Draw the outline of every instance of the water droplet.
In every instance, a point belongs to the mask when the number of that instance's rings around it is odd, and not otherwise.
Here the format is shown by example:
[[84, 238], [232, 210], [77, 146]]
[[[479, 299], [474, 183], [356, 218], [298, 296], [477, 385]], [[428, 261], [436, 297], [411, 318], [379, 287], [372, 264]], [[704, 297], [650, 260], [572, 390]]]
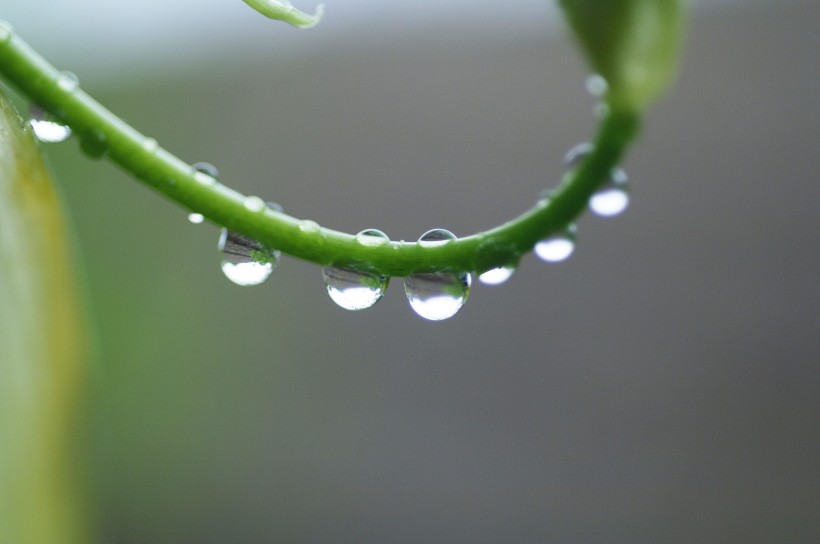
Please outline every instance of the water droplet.
[[206, 162], [197, 162], [192, 165], [194, 179], [200, 184], [208, 186], [216, 184], [216, 183], [219, 178], [219, 173], [216, 167], [210, 163]]
[[535, 245], [534, 252], [542, 261], [554, 263], [564, 261], [572, 254], [575, 248], [575, 239], [576, 229], [574, 225], [570, 225], [564, 232], [558, 233], [550, 236], [542, 240]]
[[436, 321], [447, 319], [456, 314], [462, 307], [467, 299], [471, 283], [471, 277], [469, 273], [434, 272], [416, 274], [409, 276], [404, 279], [405, 292], [411, 307], [418, 315], [427, 320]]
[[11, 24], [4, 20], [0, 20], [0, 44], [4, 44], [10, 41], [13, 35], [13, 28]]
[[[464, 272], [459, 273], [447, 272], [431, 272], [410, 275], [404, 279], [405, 292], [411, 307], [419, 316], [432, 321], [444, 320], [453, 316], [461, 309], [467, 299], [471, 283], [471, 274]], [[424, 247], [434, 247], [443, 245], [457, 239], [453, 233], [444, 229], [433, 229], [424, 233], [418, 240], [418, 244]]]
[[220, 179], [219, 178], [219, 173], [217, 168], [213, 164], [206, 162], [202, 161], [200, 162], [196, 162], [191, 165], [193, 170], [207, 175], [216, 180]]
[[376, 304], [383, 296], [388, 284], [388, 277], [339, 267], [325, 267], [323, 271], [323, 277], [329, 295], [336, 304], [345, 309], [355, 311], [366, 309]]
[[71, 136], [71, 128], [61, 122], [54, 116], [50, 114], [38, 105], [32, 104], [29, 109], [29, 113], [31, 118], [29, 122], [35, 135], [39, 141], [49, 143], [63, 142]]
[[204, 215], [203, 215], [199, 213], [190, 213], [188, 216], [188, 221], [193, 224], [200, 224], [204, 222]]
[[388, 236], [383, 232], [377, 229], [367, 229], [358, 233], [355, 238], [358, 243], [362, 245], [375, 247], [387, 244], [390, 241]]
[[317, 233], [321, 232], [321, 226], [316, 222], [312, 220], [303, 220], [299, 222], [299, 228], [302, 232], [310, 234]]
[[511, 266], [502, 266], [504, 267], [499, 267], [488, 270], [481, 274], [480, 274], [478, 278], [480, 282], [486, 285], [499, 285], [507, 281], [515, 272], [515, 267]]
[[457, 237], [450, 231], [443, 229], [431, 229], [423, 234], [418, 240], [418, 244], [423, 247], [437, 247], [448, 243], [457, 239]]
[[602, 99], [607, 93], [609, 89], [608, 83], [604, 77], [598, 74], [591, 74], [585, 79], [584, 86], [586, 90], [593, 98]]
[[221, 268], [226, 277], [234, 283], [241, 286], [249, 286], [261, 284], [269, 277], [278, 263], [280, 255], [280, 251], [270, 249], [258, 242], [242, 235], [222, 228], [218, 246], [224, 257], [221, 263]]
[[612, 217], [621, 214], [628, 206], [629, 202], [628, 181], [628, 177], [622, 169], [614, 169], [608, 182], [594, 193], [590, 199], [589, 204], [590, 210], [597, 215], [604, 217]]
[[155, 152], [158, 149], [159, 145], [156, 139], [152, 138], [145, 138], [142, 143], [142, 146], [145, 151], [151, 153]]
[[98, 158], [103, 156], [106, 152], [108, 148], [108, 141], [106, 135], [99, 129], [94, 128], [86, 132], [81, 135], [80, 146], [81, 150], [88, 156], [92, 158]]
[[63, 71], [58, 77], [56, 81], [57, 86], [62, 90], [66, 92], [72, 92], [76, 90], [79, 86], [79, 80], [77, 76], [73, 73], [69, 71]]
[[587, 156], [593, 151], [594, 147], [592, 143], [588, 142], [584, 142], [573, 147], [565, 155], [563, 161], [564, 166], [568, 169], [575, 167]]
[[256, 196], [247, 196], [243, 202], [244, 207], [248, 210], [252, 212], [257, 213], [263, 211], [267, 206], [265, 202], [260, 197]]

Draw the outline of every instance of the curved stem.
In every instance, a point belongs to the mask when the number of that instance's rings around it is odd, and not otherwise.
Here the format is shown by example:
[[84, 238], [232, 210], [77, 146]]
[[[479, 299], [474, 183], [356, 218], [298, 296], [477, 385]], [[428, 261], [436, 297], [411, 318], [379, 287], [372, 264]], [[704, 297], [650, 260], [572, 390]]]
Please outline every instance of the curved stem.
[[414, 242], [394, 242], [374, 247], [358, 243], [353, 235], [327, 229], [267, 208], [258, 211], [258, 198], [249, 198], [201, 173], [159, 146], [156, 141], [141, 134], [82, 91], [76, 83], [51, 65], [0, 21], [0, 72], [30, 98], [68, 123], [80, 138], [83, 149], [94, 155], [106, 154], [115, 162], [148, 185], [187, 208], [202, 214], [211, 221], [296, 257], [320, 264], [357, 268], [391, 276], [404, 276], [417, 272], [444, 271], [482, 271], [515, 262], [541, 239], [564, 228], [583, 212], [591, 195], [619, 162], [639, 129], [640, 115], [632, 111], [613, 111], [602, 120], [592, 151], [577, 168], [570, 172], [550, 198], [503, 225], [435, 247], [423, 247]]

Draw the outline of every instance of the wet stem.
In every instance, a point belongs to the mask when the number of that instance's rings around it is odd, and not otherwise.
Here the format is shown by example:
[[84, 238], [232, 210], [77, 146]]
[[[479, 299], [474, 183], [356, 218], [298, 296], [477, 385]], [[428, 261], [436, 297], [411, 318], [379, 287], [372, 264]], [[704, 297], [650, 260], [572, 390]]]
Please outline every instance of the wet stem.
[[76, 85], [65, 85], [65, 75], [47, 62], [20, 38], [5, 27], [0, 32], [0, 72], [34, 102], [46, 108], [71, 126], [80, 139], [82, 149], [91, 156], [107, 156], [141, 181], [191, 211], [202, 214], [208, 220], [288, 254], [325, 266], [331, 265], [356, 268], [388, 276], [406, 276], [416, 272], [445, 271], [483, 271], [515, 262], [541, 239], [553, 232], [562, 230], [584, 210], [591, 195], [607, 178], [610, 172], [618, 163], [639, 129], [639, 114], [631, 111], [612, 111], [603, 119], [591, 153], [565, 179], [546, 204], [542, 203], [501, 226], [436, 247], [423, 247], [416, 243], [396, 242], [375, 246], [358, 243], [355, 236], [325, 228], [302, 228], [306, 222], [269, 208], [251, 209], [246, 203], [259, 198], [245, 196], [193, 168], [158, 145], [156, 141], [141, 134], [110, 112]]

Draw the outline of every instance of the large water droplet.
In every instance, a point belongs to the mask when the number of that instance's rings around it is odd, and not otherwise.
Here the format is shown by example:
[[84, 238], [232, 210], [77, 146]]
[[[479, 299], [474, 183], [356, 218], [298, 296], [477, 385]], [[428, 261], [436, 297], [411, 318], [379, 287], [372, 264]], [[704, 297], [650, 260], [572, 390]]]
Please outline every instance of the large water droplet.
[[367, 229], [358, 233], [355, 238], [358, 243], [365, 246], [375, 247], [387, 244], [390, 240], [388, 236], [383, 232], [377, 229]]
[[256, 241], [242, 235], [223, 228], [221, 232], [218, 247], [224, 256], [221, 265], [222, 271], [228, 279], [240, 286], [249, 286], [261, 284], [269, 277], [278, 263], [280, 252], [269, 248]]
[[355, 311], [366, 309], [376, 304], [383, 296], [388, 284], [388, 277], [339, 267], [326, 267], [323, 271], [323, 277], [329, 295], [336, 304], [345, 309]]
[[[451, 317], [459, 311], [467, 300], [471, 283], [471, 275], [467, 273], [439, 272], [413, 274], [404, 279], [405, 292], [411, 307], [418, 315], [428, 320], [435, 321], [443, 320]], [[421, 236], [418, 242], [422, 247], [436, 247], [456, 240], [456, 236], [452, 232], [442, 229], [432, 229]]]
[[105, 154], [108, 148], [108, 140], [106, 134], [99, 129], [94, 128], [86, 132], [81, 135], [80, 146], [81, 150], [88, 156], [91, 158], [100, 158]]
[[35, 135], [39, 141], [49, 143], [63, 142], [71, 136], [71, 129], [66, 125], [37, 105], [32, 104], [29, 109], [29, 114], [31, 118], [29, 122]]
[[589, 207], [592, 212], [603, 217], [612, 217], [621, 214], [628, 206], [629, 202], [628, 181], [628, 177], [622, 169], [614, 169], [608, 182], [594, 193], [590, 199], [589, 203]]
[[480, 274], [478, 278], [480, 282], [486, 285], [499, 285], [507, 281], [515, 272], [515, 267], [511, 266], [502, 266], [504, 267], [499, 267], [488, 270], [481, 274]]
[[542, 240], [535, 245], [534, 252], [542, 261], [554, 263], [563, 261], [570, 257], [574, 250], [576, 229], [574, 225], [570, 225], [564, 232], [554, 234]]
[[434, 272], [415, 274], [407, 277], [404, 281], [405, 292], [411, 307], [422, 318], [433, 321], [443, 320], [451, 317], [459, 311], [467, 300], [471, 283], [471, 277], [469, 273]]

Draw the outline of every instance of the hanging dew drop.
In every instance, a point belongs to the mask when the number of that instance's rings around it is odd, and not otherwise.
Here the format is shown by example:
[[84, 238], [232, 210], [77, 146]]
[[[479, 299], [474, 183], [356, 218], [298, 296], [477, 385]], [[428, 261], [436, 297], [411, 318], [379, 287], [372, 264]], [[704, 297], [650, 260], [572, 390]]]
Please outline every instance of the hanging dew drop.
[[493, 286], [502, 284], [511, 278], [515, 271], [515, 267], [511, 266], [502, 266], [504, 267], [499, 267], [488, 270], [478, 276], [479, 281], [483, 284]]
[[[412, 309], [422, 318], [433, 321], [437, 321], [447, 319], [453, 316], [462, 308], [468, 297], [471, 283], [471, 275], [467, 273], [439, 272], [412, 274], [404, 279], [405, 293]], [[456, 240], [456, 236], [452, 232], [442, 229], [433, 229], [423, 234], [418, 242], [421, 247], [436, 247]]]
[[552, 235], [542, 240], [535, 245], [534, 250], [537, 257], [546, 262], [555, 263], [563, 261], [570, 257], [575, 248], [575, 239], [576, 229], [574, 225], [570, 225], [564, 232]]
[[404, 281], [405, 292], [411, 307], [420, 317], [432, 321], [437, 321], [447, 319], [455, 315], [463, 306], [467, 299], [471, 283], [471, 277], [469, 273], [434, 272], [415, 274], [407, 277]]
[[46, 143], [56, 143], [65, 141], [71, 136], [71, 129], [66, 125], [37, 105], [32, 104], [29, 109], [30, 118], [29, 122], [35, 135], [39, 141]]
[[629, 203], [628, 178], [624, 171], [620, 169], [614, 169], [608, 182], [594, 193], [590, 199], [589, 204], [590, 210], [597, 215], [603, 217], [613, 217], [618, 215], [625, 211]]
[[203, 215], [199, 213], [190, 213], [187, 218], [190, 223], [195, 224], [200, 224], [204, 222], [204, 215]]
[[270, 249], [256, 241], [239, 234], [222, 228], [218, 246], [224, 257], [221, 263], [221, 268], [226, 277], [235, 284], [242, 286], [250, 286], [262, 284], [271, 274], [278, 263], [280, 255], [280, 251]]
[[367, 229], [360, 232], [355, 236], [356, 242], [364, 246], [373, 247], [381, 246], [389, 243], [390, 239], [385, 233], [377, 229]]
[[388, 277], [339, 267], [326, 267], [323, 271], [323, 278], [330, 298], [338, 305], [346, 310], [357, 311], [369, 308], [376, 304], [383, 296], [388, 284]]

